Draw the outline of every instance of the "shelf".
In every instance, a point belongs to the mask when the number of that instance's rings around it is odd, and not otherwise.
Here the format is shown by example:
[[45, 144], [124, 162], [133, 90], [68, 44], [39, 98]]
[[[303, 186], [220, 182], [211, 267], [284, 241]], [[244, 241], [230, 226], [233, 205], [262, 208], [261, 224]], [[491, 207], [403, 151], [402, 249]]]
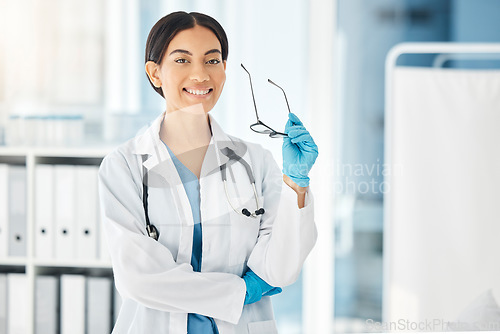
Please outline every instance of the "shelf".
[[4, 259], [0, 260], [0, 273], [26, 273], [27, 269], [26, 262], [26, 260], [21, 258], [15, 258], [13, 259]]
[[12, 165], [26, 165], [26, 155], [22, 154], [23, 155], [13, 154], [5, 154], [0, 156], [0, 163], [4, 163]]
[[95, 261], [91, 262], [76, 262], [78, 263], [67, 261], [69, 262], [55, 261], [36, 261], [33, 263], [35, 269], [36, 275], [50, 275], [75, 274], [89, 276], [99, 276], [112, 277], [113, 273], [112, 271], [111, 264], [102, 262]]
[[[44, 165], [73, 165], [79, 167], [87, 165], [98, 167], [104, 157], [115, 148], [107, 146], [96, 147], [48, 147], [6, 146], [0, 146], [0, 164], [17, 165], [25, 165], [26, 173], [26, 201], [25, 205], [26, 221], [26, 256], [20, 257], [5, 257], [5, 249], [0, 260], [0, 273], [4, 274], [17, 273], [26, 273], [26, 293], [28, 300], [28, 308], [25, 315], [28, 326], [27, 334], [35, 334], [34, 321], [35, 317], [34, 308], [36, 296], [35, 285], [38, 277], [48, 275], [57, 277], [68, 274], [81, 275], [88, 277], [102, 277], [113, 278], [113, 273], [111, 264], [109, 260], [97, 259], [84, 260], [74, 259], [65, 260], [57, 259], [41, 259], [32, 255], [36, 253], [36, 237], [35, 233], [37, 225], [36, 217], [37, 199], [37, 186], [57, 186], [53, 181], [46, 183], [36, 183], [43, 179], [43, 174], [38, 174], [39, 168]], [[3, 187], [3, 200], [9, 200], [10, 192], [5, 193], [7, 189]], [[94, 228], [97, 233], [102, 233], [99, 220]], [[92, 191], [97, 191], [97, 179], [95, 186]], [[95, 177], [97, 178], [97, 169], [95, 169]]]
[[31, 265], [42, 268], [42, 267], [51, 268], [81, 268], [104, 269], [111, 269], [112, 266], [110, 262], [103, 261], [97, 260], [93, 261], [63, 260], [48, 260], [30, 259], [22, 257], [16, 257], [14, 258], [5, 258], [0, 260], [0, 267], [25, 267]]
[[0, 266], [26, 266], [27, 262], [27, 259], [24, 257], [14, 257], [10, 258], [4, 258], [0, 259]]

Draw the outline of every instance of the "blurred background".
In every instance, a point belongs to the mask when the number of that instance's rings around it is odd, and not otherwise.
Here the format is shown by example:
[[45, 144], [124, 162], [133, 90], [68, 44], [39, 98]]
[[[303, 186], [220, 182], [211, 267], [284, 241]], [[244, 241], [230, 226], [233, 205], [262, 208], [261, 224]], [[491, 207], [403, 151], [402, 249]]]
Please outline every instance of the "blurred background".
[[[273, 299], [279, 332], [285, 334], [367, 331], [366, 320], [382, 321], [384, 229], [383, 219], [384, 143], [384, 69], [386, 56], [391, 47], [402, 42], [500, 42], [500, 0], [396, 0], [266, 1], [194, 0], [175, 1], [163, 0], [0, 0], [0, 144], [5, 146], [72, 147], [116, 146], [130, 138], [163, 111], [164, 101], [149, 85], [144, 70], [144, 47], [149, 30], [159, 18], [175, 10], [203, 12], [216, 18], [226, 30], [229, 40], [229, 54], [226, 85], [220, 101], [212, 113], [226, 131], [247, 140], [260, 143], [271, 149], [279, 165], [281, 160], [281, 141], [252, 133], [248, 127], [255, 119], [248, 78], [239, 66], [242, 62], [252, 74], [257, 105], [262, 120], [277, 128], [283, 128], [288, 114], [281, 92], [267, 82], [268, 77], [284, 88], [292, 109], [310, 129], [320, 149], [320, 159], [312, 178], [320, 237], [299, 281]], [[433, 62], [428, 55], [401, 56], [399, 64], [422, 66]], [[498, 67], [500, 61], [491, 61], [489, 66]]]

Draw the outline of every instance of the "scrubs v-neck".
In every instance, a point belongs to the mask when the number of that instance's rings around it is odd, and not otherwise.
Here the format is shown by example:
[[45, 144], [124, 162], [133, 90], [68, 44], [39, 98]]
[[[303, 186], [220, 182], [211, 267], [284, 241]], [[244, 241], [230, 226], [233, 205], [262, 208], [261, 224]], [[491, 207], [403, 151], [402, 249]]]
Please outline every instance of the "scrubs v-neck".
[[[202, 263], [202, 230], [200, 210], [200, 188], [198, 179], [175, 155], [166, 144], [165, 144], [180, 177], [190, 203], [194, 223], [193, 240], [191, 263], [194, 271], [200, 272]], [[218, 334], [218, 330], [214, 320], [211, 318], [199, 314], [189, 313], [188, 316], [188, 325], [187, 323], [188, 334]]]

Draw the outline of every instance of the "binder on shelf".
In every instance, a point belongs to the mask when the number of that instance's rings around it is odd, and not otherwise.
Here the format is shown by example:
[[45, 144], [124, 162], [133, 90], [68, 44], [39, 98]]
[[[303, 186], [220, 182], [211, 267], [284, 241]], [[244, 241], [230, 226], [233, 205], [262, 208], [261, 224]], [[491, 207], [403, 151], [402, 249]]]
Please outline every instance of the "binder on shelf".
[[[0, 267], [0, 334], [93, 333], [111, 333], [114, 321], [114, 308], [120, 296], [114, 296], [112, 278], [88, 278], [84, 275], [94, 275], [92, 268], [104, 266], [94, 260], [109, 261], [109, 254], [104, 237], [100, 235], [101, 229], [97, 187], [98, 164], [103, 155], [97, 150], [93, 154], [91, 150], [36, 150], [21, 148], [15, 152], [6, 149], [0, 155]], [[81, 275], [61, 275], [62, 271]], [[109, 272], [105, 269], [96, 272]]]
[[60, 334], [85, 334], [85, 276], [81, 275], [61, 275], [60, 288]]
[[54, 209], [55, 205], [54, 200], [54, 166], [41, 164], [35, 167], [35, 253], [35, 257], [41, 259], [52, 259], [54, 256], [54, 242], [55, 236]]
[[27, 189], [26, 166], [10, 165], [8, 169], [9, 185], [8, 195], [9, 219], [9, 227], [8, 256], [26, 256], [27, 251], [26, 234], [27, 230], [26, 209], [26, 193]]
[[6, 333], [7, 331], [7, 278], [6, 274], [0, 274], [0, 333]]
[[7, 333], [12, 334], [28, 333], [28, 324], [26, 320], [28, 316], [28, 311], [29, 307], [28, 302], [28, 280], [26, 274], [12, 273], [7, 274], [7, 287], [8, 291], [7, 295], [7, 308], [8, 312], [7, 319]]
[[75, 245], [76, 238], [75, 227], [75, 204], [76, 186], [75, 167], [68, 165], [54, 165], [55, 203], [55, 258], [61, 260], [73, 260], [75, 257], [76, 246]]
[[97, 178], [98, 168], [95, 166], [82, 165], [76, 167], [76, 217], [76, 258], [83, 260], [94, 260], [98, 259], [97, 248], [98, 221], [97, 202]]
[[112, 282], [110, 278], [104, 277], [87, 277], [87, 305], [86, 307], [87, 313], [86, 323], [87, 333], [103, 334], [107, 334], [111, 333], [112, 307], [111, 299], [112, 297]]
[[59, 293], [58, 278], [54, 276], [37, 276], [35, 283], [35, 330], [36, 334], [54, 334], [58, 333], [58, 319]]
[[8, 184], [9, 186], [8, 177], [8, 164], [0, 164], [0, 259], [8, 257], [8, 246], [9, 236], [8, 232], [9, 222], [8, 199], [9, 198], [8, 191]]

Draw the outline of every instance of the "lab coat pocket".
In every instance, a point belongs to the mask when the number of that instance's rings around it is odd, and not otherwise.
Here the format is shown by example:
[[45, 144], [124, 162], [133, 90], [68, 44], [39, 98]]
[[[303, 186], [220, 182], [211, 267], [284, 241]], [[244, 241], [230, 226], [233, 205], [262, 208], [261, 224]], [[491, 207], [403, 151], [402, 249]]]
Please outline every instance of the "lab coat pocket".
[[257, 333], [260, 334], [276, 334], [278, 333], [276, 325], [274, 320], [270, 320], [266, 321], [254, 322], [248, 323], [248, 333], [251, 334]]
[[[255, 198], [252, 197], [251, 199], [231, 198], [233, 205], [238, 212], [237, 214], [232, 208], [229, 215], [230, 219], [231, 239], [228, 266], [237, 266], [245, 263], [253, 249], [258, 239], [261, 217], [260, 215], [256, 217], [248, 217], [240, 213], [243, 208], [248, 209], [252, 213], [257, 210], [256, 207]], [[259, 203], [260, 207], [263, 207], [263, 197], [259, 197]]]

